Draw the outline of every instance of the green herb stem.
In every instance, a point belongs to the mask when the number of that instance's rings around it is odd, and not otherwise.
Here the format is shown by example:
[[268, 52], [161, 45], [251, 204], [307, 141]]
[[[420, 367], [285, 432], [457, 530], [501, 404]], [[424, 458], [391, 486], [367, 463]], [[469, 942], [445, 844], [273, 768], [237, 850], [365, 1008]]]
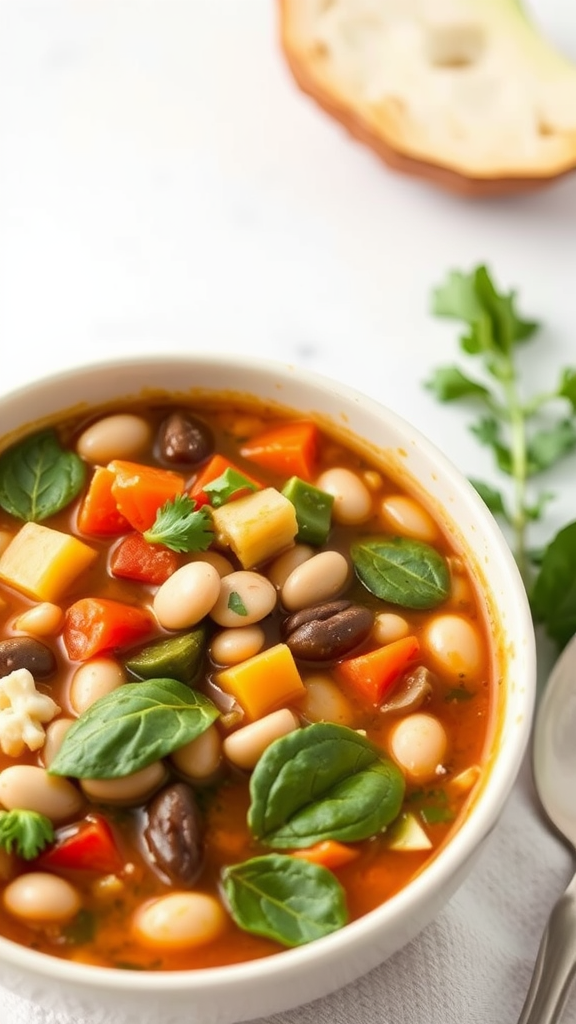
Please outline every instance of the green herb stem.
[[519, 394], [515, 374], [511, 373], [503, 382], [503, 388], [507, 403], [510, 429], [511, 474], [514, 482], [513, 501], [510, 513], [510, 520], [513, 533], [513, 548], [518, 567], [525, 582], [529, 568], [527, 554], [527, 532], [528, 518], [526, 513], [527, 503], [527, 486], [528, 472], [526, 420]]

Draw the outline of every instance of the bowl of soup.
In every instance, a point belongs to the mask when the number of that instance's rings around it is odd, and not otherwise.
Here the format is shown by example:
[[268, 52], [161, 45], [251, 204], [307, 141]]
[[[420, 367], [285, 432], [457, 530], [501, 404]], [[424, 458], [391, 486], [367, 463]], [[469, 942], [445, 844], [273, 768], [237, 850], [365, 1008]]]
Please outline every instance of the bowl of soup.
[[383, 962], [428, 924], [471, 870], [513, 787], [528, 738], [534, 699], [534, 640], [526, 594], [506, 541], [473, 487], [431, 443], [397, 414], [341, 384], [283, 364], [230, 357], [177, 356], [115, 361], [71, 369], [5, 397], [0, 418], [0, 982], [50, 1008], [130, 1024], [159, 1020], [226, 1024], [273, 1014], [324, 995]]

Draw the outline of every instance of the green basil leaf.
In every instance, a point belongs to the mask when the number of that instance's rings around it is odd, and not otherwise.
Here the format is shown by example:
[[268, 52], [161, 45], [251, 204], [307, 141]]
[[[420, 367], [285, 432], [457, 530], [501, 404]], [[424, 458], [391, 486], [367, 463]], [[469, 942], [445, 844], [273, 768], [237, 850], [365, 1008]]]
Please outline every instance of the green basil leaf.
[[411, 609], [421, 610], [434, 608], [447, 598], [450, 592], [450, 575], [447, 563], [443, 556], [431, 546], [420, 541], [399, 537], [376, 536], [362, 539], [352, 545], [351, 556], [356, 574], [367, 589], [382, 600]]
[[232, 917], [238, 926], [248, 932], [275, 940], [289, 947], [295, 947], [317, 939], [343, 927], [348, 919], [344, 890], [334, 875], [322, 866], [284, 855], [273, 854], [252, 859], [225, 869], [223, 873], [223, 888]]
[[482, 481], [470, 478], [470, 482], [483, 500], [493, 515], [502, 515], [509, 521], [509, 514], [501, 491]]
[[470, 397], [474, 397], [486, 400], [490, 398], [490, 393], [486, 387], [474, 380], [463, 374], [459, 368], [454, 366], [444, 366], [434, 370], [429, 380], [425, 383], [425, 387], [433, 392], [440, 402], [448, 402]]
[[6, 450], [0, 457], [0, 507], [21, 520], [39, 522], [53, 515], [69, 504], [78, 494], [84, 485], [86, 477], [86, 466], [77, 454], [63, 449], [54, 430], [48, 429], [28, 437]]
[[323, 721], [293, 732], [273, 742], [258, 761], [250, 780], [251, 802], [248, 813], [248, 824], [254, 836], [269, 846], [276, 848], [304, 848], [330, 837], [344, 842], [361, 840], [381, 832], [399, 814], [406, 785], [400, 769], [365, 738], [350, 728]]
[[145, 767], [202, 734], [219, 715], [218, 709], [208, 698], [174, 679], [160, 678], [137, 683], [127, 683], [96, 701], [74, 723], [67, 732], [61, 747], [48, 770], [52, 774], [95, 779], [124, 777]]
[[543, 624], [548, 635], [562, 649], [576, 631], [576, 521], [569, 524], [560, 531], [545, 549], [537, 576], [530, 597], [532, 610], [535, 620]]

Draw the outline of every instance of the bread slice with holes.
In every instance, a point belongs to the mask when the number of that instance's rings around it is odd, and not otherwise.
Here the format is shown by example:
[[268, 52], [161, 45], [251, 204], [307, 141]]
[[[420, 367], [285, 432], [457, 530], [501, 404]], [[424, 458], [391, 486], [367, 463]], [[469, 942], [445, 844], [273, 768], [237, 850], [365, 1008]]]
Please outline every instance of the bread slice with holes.
[[550, 44], [526, 15], [517, 0], [278, 0], [281, 46], [298, 85], [358, 138], [369, 145], [393, 168], [430, 179], [434, 183], [467, 195], [492, 195], [538, 187], [576, 168], [576, 67]]

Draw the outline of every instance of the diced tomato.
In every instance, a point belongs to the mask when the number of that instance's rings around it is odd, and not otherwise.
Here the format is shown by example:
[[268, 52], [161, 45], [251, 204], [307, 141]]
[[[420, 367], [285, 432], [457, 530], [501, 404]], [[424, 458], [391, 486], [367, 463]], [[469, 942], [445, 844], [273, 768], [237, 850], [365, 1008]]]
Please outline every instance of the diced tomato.
[[66, 830], [62, 838], [56, 840], [55, 844], [41, 854], [37, 861], [38, 866], [47, 869], [59, 869], [92, 871], [105, 874], [116, 874], [123, 868], [124, 863], [115, 841], [111, 827], [101, 815], [91, 814], [87, 819], [72, 830]]
[[114, 477], [111, 487], [111, 491], [120, 512], [128, 521], [132, 528], [141, 532], [148, 530], [153, 525], [158, 511], [165, 503], [184, 491], [185, 481], [183, 476], [173, 471], [122, 460], [113, 460], [108, 466]]
[[144, 609], [111, 599], [90, 597], [80, 599], [69, 607], [65, 613], [63, 632], [63, 641], [70, 660], [84, 661], [105, 650], [116, 650], [134, 644], [150, 635], [155, 626], [152, 616]]
[[316, 424], [311, 421], [302, 420], [282, 424], [250, 439], [240, 449], [242, 456], [282, 476], [297, 476], [307, 481], [311, 480], [315, 472], [319, 439], [319, 433]]
[[264, 485], [241, 469], [225, 457], [216, 453], [205, 465], [198, 476], [193, 482], [189, 491], [190, 496], [196, 503], [197, 508], [210, 503], [210, 495], [204, 492], [206, 485], [212, 483], [225, 473], [227, 469], [231, 469], [245, 478], [251, 486], [244, 489], [240, 489], [234, 493], [230, 500], [244, 496], [255, 489], [260, 490]]
[[106, 467], [96, 467], [80, 507], [77, 521], [79, 530], [87, 535], [106, 536], [118, 536], [130, 530], [130, 525], [119, 510], [111, 488], [116, 476]]
[[380, 703], [385, 695], [394, 685], [404, 671], [419, 652], [419, 642], [416, 636], [410, 635], [376, 649], [349, 659], [342, 660], [336, 667], [337, 675], [360, 696], [376, 704]]
[[178, 556], [175, 552], [161, 545], [154, 545], [147, 542], [141, 533], [134, 531], [121, 540], [112, 553], [110, 559], [110, 569], [113, 575], [119, 577], [156, 585], [160, 585], [174, 573], [180, 564]]

